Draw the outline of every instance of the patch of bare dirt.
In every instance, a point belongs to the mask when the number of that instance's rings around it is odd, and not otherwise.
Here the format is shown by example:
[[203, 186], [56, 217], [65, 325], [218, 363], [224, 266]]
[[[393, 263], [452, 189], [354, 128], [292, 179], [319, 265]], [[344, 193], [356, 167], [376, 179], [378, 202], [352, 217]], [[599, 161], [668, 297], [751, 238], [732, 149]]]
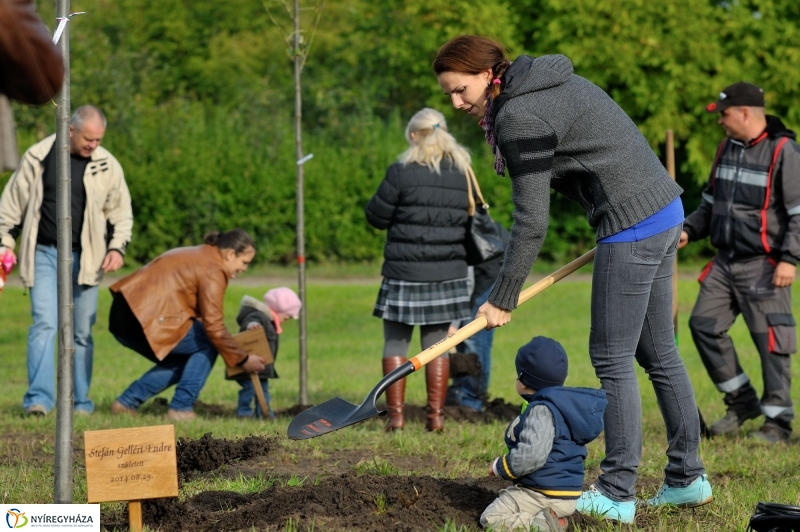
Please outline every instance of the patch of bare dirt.
[[352, 472], [322, 480], [318, 485], [298, 487], [280, 487], [276, 485], [262, 492], [248, 495], [226, 492], [204, 492], [181, 504], [174, 499], [164, 499], [143, 504], [144, 523], [163, 531], [206, 530], [228, 531], [248, 530], [252, 527], [258, 530], [282, 530], [290, 519], [301, 529], [379, 531], [425, 531], [438, 528], [450, 521], [458, 527], [465, 526], [477, 529], [480, 513], [495, 497], [497, 489], [506, 483], [492, 487], [488, 481], [434, 479], [430, 477], [419, 477], [358, 475]]
[[[287, 478], [258, 493], [241, 493], [226, 491], [209, 491], [200, 493], [183, 502], [172, 498], [143, 501], [143, 521], [148, 527], [164, 532], [193, 531], [285, 530], [290, 520], [295, 530], [341, 531], [410, 532], [436, 530], [449, 523], [459, 530], [479, 531], [479, 516], [508, 482], [497, 478], [478, 478], [444, 479], [427, 476], [359, 474], [352, 470], [315, 480], [307, 476], [302, 486], [288, 486]], [[275, 438], [248, 437], [241, 440], [216, 439], [207, 434], [196, 440], [180, 439], [178, 443], [179, 476], [182, 480], [194, 475], [215, 471], [219, 474], [242, 476], [257, 474], [254, 461], [269, 461], [281, 455]], [[127, 512], [119, 511], [101, 514], [101, 523], [106, 529], [127, 530]], [[366, 450], [333, 453], [326, 460], [351, 462], [370, 459], [373, 452]], [[570, 519], [570, 530], [577, 526], [584, 530], [595, 522], [576, 513]], [[301, 466], [295, 471], [309, 471]]]

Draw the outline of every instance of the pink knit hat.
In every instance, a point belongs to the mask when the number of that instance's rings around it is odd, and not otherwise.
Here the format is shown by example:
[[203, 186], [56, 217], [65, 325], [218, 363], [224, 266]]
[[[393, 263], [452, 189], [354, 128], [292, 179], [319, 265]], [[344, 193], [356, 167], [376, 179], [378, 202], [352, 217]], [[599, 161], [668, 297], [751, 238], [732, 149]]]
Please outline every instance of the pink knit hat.
[[264, 301], [268, 307], [277, 313], [283, 313], [288, 315], [294, 319], [298, 319], [302, 303], [294, 291], [286, 287], [282, 287], [268, 290], [264, 296]]

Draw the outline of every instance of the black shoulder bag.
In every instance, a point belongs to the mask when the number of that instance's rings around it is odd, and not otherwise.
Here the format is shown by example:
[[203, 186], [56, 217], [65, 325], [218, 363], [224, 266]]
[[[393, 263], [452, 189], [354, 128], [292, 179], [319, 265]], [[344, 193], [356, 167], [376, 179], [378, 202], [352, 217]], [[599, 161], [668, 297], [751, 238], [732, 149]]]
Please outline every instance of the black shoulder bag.
[[800, 507], [775, 503], [759, 502], [756, 507], [756, 511], [750, 519], [748, 529], [755, 532], [800, 532]]
[[[476, 265], [496, 258], [503, 254], [510, 236], [508, 231], [498, 222], [494, 220], [489, 213], [489, 207], [482, 195], [476, 178], [473, 169], [469, 166], [466, 175], [469, 207], [468, 208], [468, 219], [465, 244], [467, 256], [467, 265]], [[476, 197], [479, 202], [476, 206]]]

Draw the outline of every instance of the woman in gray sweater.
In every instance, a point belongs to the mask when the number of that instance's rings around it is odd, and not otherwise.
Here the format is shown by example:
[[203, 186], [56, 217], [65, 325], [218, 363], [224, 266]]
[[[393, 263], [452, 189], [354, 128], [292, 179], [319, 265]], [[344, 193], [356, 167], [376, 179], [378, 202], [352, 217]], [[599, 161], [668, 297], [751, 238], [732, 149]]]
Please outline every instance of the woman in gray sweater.
[[460, 36], [443, 45], [432, 64], [440, 85], [455, 107], [479, 119], [495, 155], [495, 169], [499, 175], [510, 174], [514, 208], [512, 234], [503, 265], [488, 302], [479, 309], [491, 328], [509, 323], [523, 285], [547, 233], [551, 188], [583, 206], [598, 241], [593, 273], [589, 350], [592, 363], [609, 401], [604, 417], [606, 450], [599, 479], [580, 497], [577, 510], [628, 523], [635, 519], [635, 483], [642, 450], [641, 401], [633, 363], [635, 359], [650, 376], [667, 430], [668, 445], [664, 487], [647, 503], [695, 506], [712, 501], [711, 488], [698, 455], [700, 424], [691, 383], [676, 348], [671, 317], [673, 268], [683, 217], [679, 186], [671, 179], [631, 119], [602, 89], [574, 73], [570, 60], [561, 54], [534, 58], [523, 55], [509, 62], [502, 44], [482, 37]]

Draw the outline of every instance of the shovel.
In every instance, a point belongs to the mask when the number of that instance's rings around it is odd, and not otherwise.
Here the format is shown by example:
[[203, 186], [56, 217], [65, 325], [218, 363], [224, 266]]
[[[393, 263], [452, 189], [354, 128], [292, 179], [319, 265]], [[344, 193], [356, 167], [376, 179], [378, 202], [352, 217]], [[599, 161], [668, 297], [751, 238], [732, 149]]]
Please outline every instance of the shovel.
[[[383, 378], [359, 406], [337, 397], [301, 412], [290, 423], [288, 429], [288, 438], [295, 440], [310, 439], [385, 413], [377, 408], [376, 400], [389, 386], [411, 374], [473, 335], [484, 329], [488, 325], [485, 316], [480, 316], [454, 333], [415, 356]], [[520, 293], [518, 304], [523, 303], [581, 267], [593, 261], [596, 249], [593, 249], [544, 278]]]

